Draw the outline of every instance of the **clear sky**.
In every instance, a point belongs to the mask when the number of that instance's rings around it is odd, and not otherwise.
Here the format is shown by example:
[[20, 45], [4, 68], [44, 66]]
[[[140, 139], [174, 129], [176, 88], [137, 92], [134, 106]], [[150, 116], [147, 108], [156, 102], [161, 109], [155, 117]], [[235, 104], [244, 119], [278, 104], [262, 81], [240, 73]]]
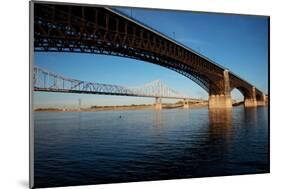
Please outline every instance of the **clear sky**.
[[[264, 92], [268, 93], [268, 40], [267, 17], [213, 14], [189, 12], [171, 11], [143, 9], [132, 9], [124, 8], [120, 10], [155, 29], [197, 51], [230, 70], [251, 83]], [[154, 80], [159, 79], [175, 90], [192, 97], [208, 99], [208, 94], [200, 87], [195, 83], [187, 78], [171, 70], [146, 62], [126, 58], [92, 54], [66, 53], [42, 52], [35, 52], [35, 65], [63, 75], [72, 78], [81, 80], [129, 86], [136, 86], [144, 84]], [[154, 102], [154, 99], [148, 98], [122, 97], [95, 95], [67, 94], [35, 92], [35, 107], [74, 107], [78, 105], [78, 99], [82, 99], [82, 106], [101, 105], [132, 104], [150, 103]], [[244, 97], [235, 89], [232, 93], [233, 98], [240, 100]]]

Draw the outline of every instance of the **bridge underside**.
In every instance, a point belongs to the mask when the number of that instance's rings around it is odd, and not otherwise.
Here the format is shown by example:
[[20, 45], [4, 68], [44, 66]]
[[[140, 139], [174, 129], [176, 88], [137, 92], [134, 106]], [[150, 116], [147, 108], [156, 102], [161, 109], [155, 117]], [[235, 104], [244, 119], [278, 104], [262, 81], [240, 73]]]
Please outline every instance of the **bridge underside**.
[[34, 10], [34, 51], [84, 53], [90, 53], [110, 55], [131, 58], [148, 62], [162, 66], [175, 71], [185, 76], [193, 81], [203, 88], [209, 95], [209, 108], [228, 108], [232, 107], [232, 102], [230, 93], [231, 89], [236, 88], [241, 89], [245, 98], [245, 106], [252, 106], [261, 105], [264, 98], [259, 98], [263, 95], [261, 91], [254, 89], [252, 85], [231, 73], [207, 58], [176, 42], [160, 33], [153, 30], [147, 26], [139, 23], [131, 18], [121, 15], [118, 11], [100, 7], [87, 7], [71, 5], [57, 5], [36, 3]]

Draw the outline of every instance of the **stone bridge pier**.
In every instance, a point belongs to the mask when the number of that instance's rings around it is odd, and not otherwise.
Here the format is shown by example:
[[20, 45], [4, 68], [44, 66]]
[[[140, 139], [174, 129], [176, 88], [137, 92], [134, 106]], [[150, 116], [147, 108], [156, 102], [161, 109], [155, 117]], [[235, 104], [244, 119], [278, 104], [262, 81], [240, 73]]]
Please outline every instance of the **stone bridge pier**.
[[231, 108], [232, 106], [232, 101], [230, 93], [230, 87], [229, 72], [228, 70], [224, 70], [223, 75], [223, 81], [220, 81], [222, 85], [222, 90], [218, 93], [213, 92], [211, 91], [209, 95], [209, 109], [220, 108]]
[[251, 92], [250, 90], [250, 94], [249, 96], [245, 96], [244, 99], [244, 106], [247, 107], [255, 107], [257, 106], [256, 93], [255, 87], [252, 87]]
[[244, 102], [245, 107], [249, 107], [264, 106], [266, 105], [266, 95], [264, 94], [257, 94], [255, 86], [254, 88], [253, 86], [249, 97], [245, 97]]
[[257, 95], [256, 97], [257, 99], [257, 106], [265, 106], [266, 104], [266, 95], [264, 94], [260, 96]]
[[183, 108], [189, 108], [189, 103], [187, 99], [183, 99]]
[[162, 99], [160, 97], [156, 97], [155, 100], [155, 110], [161, 110], [162, 108]]

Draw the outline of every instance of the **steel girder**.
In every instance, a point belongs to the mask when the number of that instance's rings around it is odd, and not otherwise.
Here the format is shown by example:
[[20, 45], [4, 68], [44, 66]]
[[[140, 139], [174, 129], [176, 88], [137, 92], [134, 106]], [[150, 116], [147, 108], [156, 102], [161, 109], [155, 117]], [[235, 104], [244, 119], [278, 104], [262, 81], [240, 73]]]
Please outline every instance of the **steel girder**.
[[[87, 7], [71, 5], [59, 5], [36, 3], [34, 15], [34, 51], [41, 51], [69, 52], [78, 53], [92, 53], [110, 55], [132, 58], [149, 62], [163, 66], [184, 75], [192, 80], [204, 89], [210, 94], [224, 94], [224, 82], [223, 73], [224, 69], [206, 58], [159, 33], [156, 32], [144, 25], [139, 24], [133, 20], [107, 8], [97, 7]], [[240, 79], [231, 82], [245, 85], [245, 81]]]

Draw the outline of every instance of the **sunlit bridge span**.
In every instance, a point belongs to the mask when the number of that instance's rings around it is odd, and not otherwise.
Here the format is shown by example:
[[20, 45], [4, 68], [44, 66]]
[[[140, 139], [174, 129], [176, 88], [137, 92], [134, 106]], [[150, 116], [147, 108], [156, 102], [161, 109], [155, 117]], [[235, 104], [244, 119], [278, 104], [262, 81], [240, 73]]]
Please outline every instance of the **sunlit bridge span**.
[[157, 31], [146, 25], [114, 9], [103, 7], [89, 7], [85, 6], [44, 4], [36, 3], [34, 15], [34, 50], [37, 52], [57, 52], [80, 53], [87, 53], [117, 56], [135, 59], [159, 65], [180, 73], [193, 81], [203, 88], [209, 95], [209, 108], [232, 108], [231, 91], [236, 88], [243, 94], [245, 106], [265, 105], [265, 94], [249, 82], [243, 79], [227, 69], [199, 53]]

